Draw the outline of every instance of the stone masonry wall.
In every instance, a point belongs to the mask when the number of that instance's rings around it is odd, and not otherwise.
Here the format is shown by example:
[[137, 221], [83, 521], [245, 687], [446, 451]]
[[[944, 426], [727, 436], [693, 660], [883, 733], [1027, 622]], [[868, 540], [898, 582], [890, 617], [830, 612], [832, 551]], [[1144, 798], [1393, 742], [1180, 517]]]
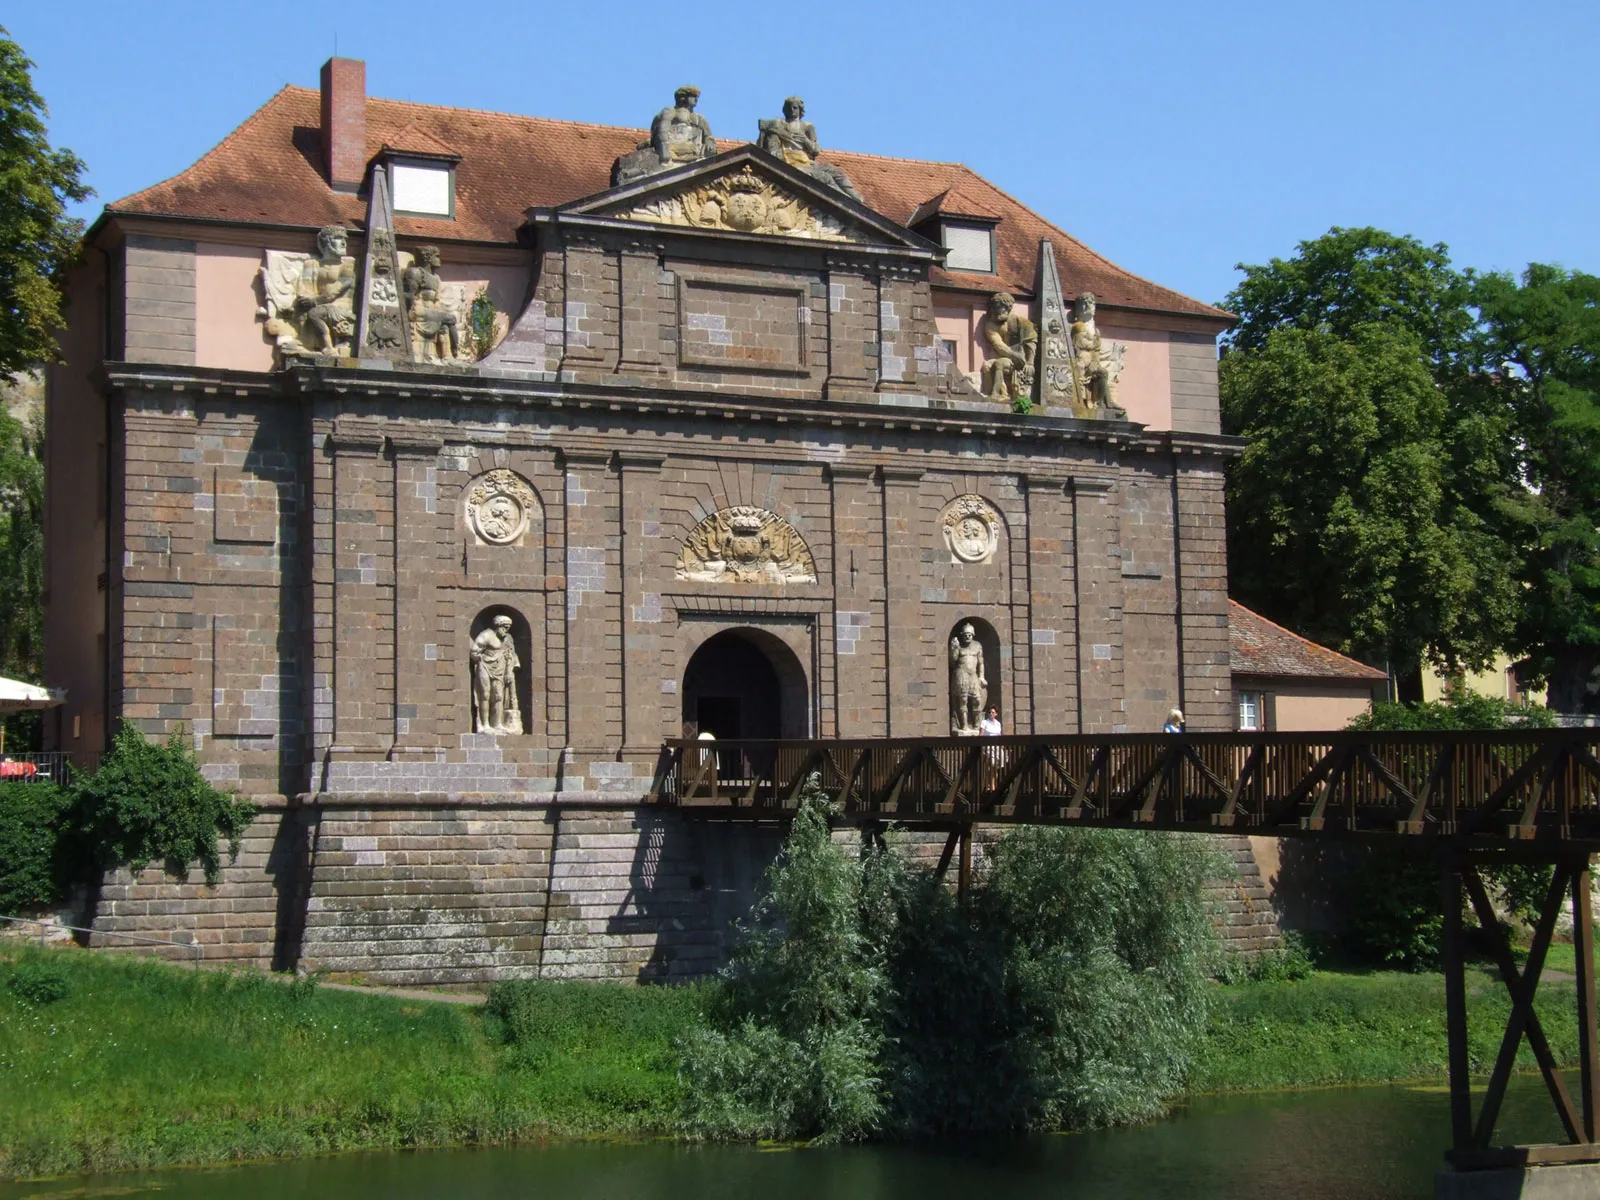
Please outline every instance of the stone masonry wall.
[[[646, 982], [681, 981], [714, 972], [724, 964], [783, 838], [782, 824], [707, 820], [672, 810], [614, 803], [467, 805], [393, 797], [367, 806], [267, 807], [254, 823], [214, 889], [196, 874], [180, 884], [152, 866], [136, 877], [123, 870], [108, 876], [100, 891], [91, 944], [188, 962], [197, 944], [203, 961], [282, 970], [325, 970], [339, 977], [392, 985], [466, 985], [530, 977]], [[1238, 876], [1211, 889], [1221, 932], [1230, 951], [1255, 952], [1277, 945], [1277, 920], [1247, 837], [1225, 839]], [[947, 841], [943, 832], [901, 831], [889, 843], [924, 868], [936, 864]], [[974, 863], [981, 867], [987, 845], [1001, 830], [985, 826], [975, 836]], [[115, 935], [126, 934], [176, 943], [171, 951]], [[841, 826], [835, 839], [853, 846], [863, 833]]]

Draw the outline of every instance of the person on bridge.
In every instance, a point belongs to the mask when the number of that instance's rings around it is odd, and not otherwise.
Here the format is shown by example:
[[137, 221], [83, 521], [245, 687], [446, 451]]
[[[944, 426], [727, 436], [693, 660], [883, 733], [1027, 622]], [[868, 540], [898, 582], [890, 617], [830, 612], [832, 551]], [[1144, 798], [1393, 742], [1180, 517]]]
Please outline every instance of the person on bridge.
[[1169, 713], [1165, 724], [1162, 732], [1170, 734], [1184, 732], [1184, 718], [1181, 710], [1174, 708]]
[[[980, 734], [985, 737], [1000, 737], [1003, 732], [998, 706], [990, 704], [979, 727]], [[984, 751], [988, 761], [989, 773], [989, 786], [992, 790], [997, 785], [1005, 749], [999, 746], [991, 746]]]

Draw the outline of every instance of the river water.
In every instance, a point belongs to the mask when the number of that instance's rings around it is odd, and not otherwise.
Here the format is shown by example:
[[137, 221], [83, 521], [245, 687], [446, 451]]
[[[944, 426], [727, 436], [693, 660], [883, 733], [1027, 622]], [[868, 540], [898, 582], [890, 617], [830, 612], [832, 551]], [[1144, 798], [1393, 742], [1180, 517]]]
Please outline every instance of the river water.
[[[162, 1200], [531, 1200], [1018, 1200], [1234, 1200], [1239, 1197], [1293, 1197], [1304, 1200], [1419, 1200], [1430, 1197], [1448, 1135], [1448, 1099], [1442, 1088], [1369, 1087], [1309, 1092], [1201, 1098], [1157, 1125], [1092, 1133], [952, 1142], [933, 1145], [781, 1149], [588, 1142], [496, 1149], [364, 1154], [226, 1168], [153, 1172], [0, 1186], [0, 1200], [159, 1194]], [[1559, 1131], [1538, 1079], [1514, 1079], [1499, 1133], [1504, 1141], [1555, 1141]]]

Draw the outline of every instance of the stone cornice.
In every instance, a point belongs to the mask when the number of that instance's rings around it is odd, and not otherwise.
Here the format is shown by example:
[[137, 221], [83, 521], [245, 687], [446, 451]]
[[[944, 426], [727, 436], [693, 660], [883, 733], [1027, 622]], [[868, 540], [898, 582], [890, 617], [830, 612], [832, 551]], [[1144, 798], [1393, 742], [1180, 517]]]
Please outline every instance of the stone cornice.
[[1009, 444], [1021, 453], [1037, 453], [1055, 445], [1093, 446], [1103, 451], [1209, 457], [1220, 460], [1235, 457], [1246, 444], [1240, 439], [1219, 435], [1152, 430], [1124, 421], [1091, 420], [960, 408], [927, 407], [752, 396], [652, 383], [645, 385], [540, 380], [432, 370], [424, 367], [371, 371], [330, 361], [326, 365], [304, 364], [267, 374], [158, 364], [106, 363], [102, 371], [105, 385], [127, 391], [186, 393], [191, 402], [212, 395], [298, 401], [321, 394], [375, 401], [397, 416], [401, 405], [413, 401], [519, 408], [615, 420], [629, 416], [706, 422], [708, 433], [723, 434], [729, 422], [768, 428], [772, 435], [803, 442], [811, 429], [835, 441], [854, 431], [909, 433], [931, 438], [988, 439]]

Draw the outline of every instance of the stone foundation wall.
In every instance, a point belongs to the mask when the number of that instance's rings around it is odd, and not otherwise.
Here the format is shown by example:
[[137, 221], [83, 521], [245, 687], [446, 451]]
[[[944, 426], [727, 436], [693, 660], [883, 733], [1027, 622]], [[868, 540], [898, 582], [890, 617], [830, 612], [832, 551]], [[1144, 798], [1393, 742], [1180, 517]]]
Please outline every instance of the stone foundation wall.
[[[781, 823], [715, 820], [593, 794], [582, 800], [479, 803], [416, 796], [371, 797], [359, 804], [265, 805], [214, 889], [195, 873], [187, 883], [172, 882], [153, 866], [136, 877], [124, 870], [106, 877], [93, 918], [92, 944], [188, 960], [196, 943], [204, 960], [283, 970], [318, 970], [380, 984], [469, 984], [531, 976], [667, 983], [709, 974], [723, 965], [786, 831]], [[1230, 949], [1251, 952], [1277, 945], [1278, 925], [1248, 838], [1229, 838], [1239, 878], [1215, 889], [1221, 927]], [[938, 862], [947, 834], [912, 831], [893, 839], [898, 851], [927, 866]], [[972, 852], [978, 866], [998, 829], [979, 829]], [[169, 940], [179, 947], [167, 952], [114, 934]], [[859, 831], [841, 827], [836, 838], [853, 842]]]

